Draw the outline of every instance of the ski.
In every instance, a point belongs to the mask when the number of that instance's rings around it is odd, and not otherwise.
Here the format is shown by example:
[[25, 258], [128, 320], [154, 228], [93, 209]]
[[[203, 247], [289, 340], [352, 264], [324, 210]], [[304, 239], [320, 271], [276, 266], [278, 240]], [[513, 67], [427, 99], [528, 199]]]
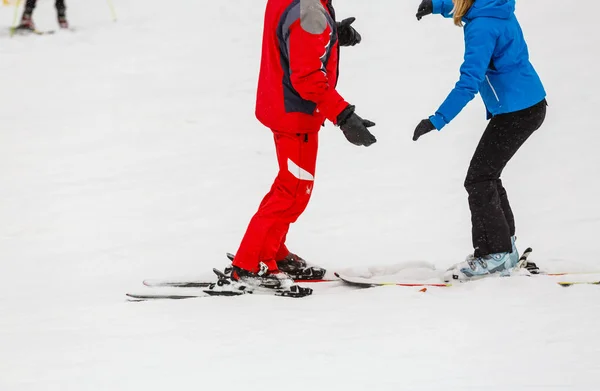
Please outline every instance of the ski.
[[570, 287], [576, 285], [600, 285], [600, 281], [585, 281], [575, 282], [561, 281], [563, 282], [558, 282], [559, 285], [563, 287]]
[[[404, 282], [380, 281], [376, 281], [366, 278], [351, 276], [335, 273], [338, 278], [347, 285], [364, 288], [387, 286], [414, 287], [419, 287], [423, 288], [434, 287], [444, 288], [448, 287], [457, 286], [450, 283], [440, 282], [442, 283], [426, 283]], [[528, 276], [536, 278], [543, 277], [556, 277], [580, 274], [599, 274], [597, 273], [570, 273], [566, 272], [560, 273], [547, 273], [539, 270], [536, 264], [527, 260], [532, 252], [532, 248], [527, 248], [520, 258], [515, 268], [517, 270], [523, 269], [529, 272]], [[561, 286], [566, 287], [577, 285], [600, 285], [600, 281], [557, 281], [556, 283]], [[472, 280], [479, 281], [482, 279]]]
[[366, 278], [347, 276], [335, 273], [336, 277], [337, 277], [343, 282], [349, 285], [358, 287], [367, 288], [385, 286], [415, 287], [449, 287], [453, 285], [449, 283], [417, 283], [385, 282], [381, 282], [371, 281]]
[[208, 287], [204, 288], [190, 287], [181, 288], [176, 292], [168, 292], [164, 293], [159, 290], [155, 290], [147, 293], [127, 293], [126, 295], [129, 301], [169, 300], [177, 300], [203, 297], [226, 296], [224, 297], [239, 296], [249, 294], [260, 294], [294, 298], [300, 298], [308, 296], [312, 294], [312, 289], [293, 285], [287, 289], [274, 288], [276, 289], [248, 285], [237, 281], [232, 280], [230, 276], [217, 269], [213, 269], [218, 281], [210, 283]]
[[128, 301], [137, 302], [141, 301], [158, 300], [177, 300], [194, 298], [208, 296], [208, 295], [203, 292], [196, 294], [189, 294], [185, 295], [179, 294], [137, 294], [127, 293]]
[[57, 31], [53, 30], [40, 30], [34, 29], [34, 30], [22, 28], [15, 27], [11, 27], [9, 30], [11, 38], [15, 35], [25, 36], [28, 35], [51, 35], [55, 33]]
[[[366, 278], [343, 275], [339, 273], [335, 273], [336, 278], [337, 277], [346, 284], [357, 287], [366, 288], [386, 286], [413, 287], [427, 288], [432, 287], [445, 288], [453, 286], [453, 284], [448, 282], [430, 283], [408, 282], [377, 281]], [[533, 251], [531, 248], [527, 248], [520, 258], [516, 268], [525, 268], [535, 270], [539, 270], [535, 264], [527, 261], [528, 257]]]
[[555, 273], [541, 272], [539, 273], [540, 275], [552, 277], [567, 276], [572, 275], [570, 276], [575, 276], [579, 275], [580, 276], [591, 275], [595, 275], [600, 274], [600, 271], [594, 271], [592, 272], [559, 272]]
[[292, 286], [288, 292], [288, 290], [260, 289], [249, 290], [229, 291], [222, 291], [206, 289], [207, 290], [200, 290], [195, 293], [186, 293], [182, 294], [174, 293], [170, 294], [154, 293], [127, 293], [126, 295], [129, 301], [135, 302], [161, 300], [180, 300], [207, 297], [232, 297], [250, 294], [255, 295], [270, 295], [278, 297], [301, 298], [311, 295], [313, 291], [309, 288], [305, 288], [296, 286]]
[[[436, 283], [426, 283], [408, 282], [374, 281], [368, 278], [348, 276], [337, 273], [335, 274], [340, 280], [349, 285], [357, 287], [366, 288], [386, 286], [413, 287], [418, 287], [423, 288], [434, 287], [445, 288], [453, 286], [453, 284], [444, 282]], [[533, 250], [528, 247], [520, 258], [516, 268], [527, 268], [528, 266], [527, 259]], [[531, 264], [533, 268], [537, 269], [536, 264]]]
[[168, 280], [152, 279], [142, 281], [144, 286], [151, 287], [162, 287], [185, 288], [208, 288], [213, 282], [202, 281], [198, 280], [197, 281], [175, 280]]
[[156, 293], [152, 292], [148, 293], [127, 293], [126, 295], [129, 301], [140, 301], [163, 300], [179, 300], [205, 297], [226, 296], [224, 297], [241, 296], [247, 292], [241, 291], [237, 292], [233, 291], [212, 291], [208, 290], [197, 290], [196, 292], [176, 293]]

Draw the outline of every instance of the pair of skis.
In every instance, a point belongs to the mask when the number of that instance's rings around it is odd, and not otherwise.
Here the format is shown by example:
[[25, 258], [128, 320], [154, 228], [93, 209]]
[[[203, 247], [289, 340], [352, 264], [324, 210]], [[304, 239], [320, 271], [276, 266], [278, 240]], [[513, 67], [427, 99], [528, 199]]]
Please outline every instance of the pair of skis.
[[48, 30], [28, 29], [16, 27], [10, 27], [9, 31], [10, 37], [12, 37], [16, 35], [39, 35], [37, 36], [46, 35], [50, 35], [55, 34], [56, 30]]
[[[243, 285], [236, 286], [226, 274], [214, 268], [213, 270], [218, 278], [216, 282], [175, 280], [145, 280], [143, 285], [154, 290], [146, 293], [127, 293], [128, 301], [164, 300], [165, 299], [174, 300], [216, 296], [239, 296], [247, 294], [264, 294], [285, 297], [304, 297], [312, 294], [312, 289], [294, 285], [290, 290], [282, 290], [262, 288], [258, 289], [248, 289]], [[444, 288], [453, 287], [452, 283], [409, 283], [373, 281], [369, 279], [335, 273], [335, 278], [326, 278], [324, 269], [314, 268], [319, 273], [309, 273], [310, 278], [300, 275], [294, 276], [297, 283], [324, 283], [341, 282], [347, 285], [362, 288], [388, 286], [411, 287], [421, 288], [420, 291], [425, 292], [429, 288]], [[571, 275], [576, 273], [546, 273], [540, 272], [536, 265], [528, 261], [528, 257], [532, 253], [532, 249], [528, 247], [522, 255], [516, 268], [529, 270], [532, 276], [546, 276], [555, 277]], [[591, 285], [600, 285], [600, 281], [561, 281], [557, 282], [560, 286], [567, 287], [586, 284]], [[160, 292], [160, 288], [170, 290], [165, 293]], [[233, 254], [227, 254], [229, 259], [233, 260]], [[172, 288], [177, 288], [174, 293]]]
[[158, 286], [163, 286], [182, 288], [180, 293], [162, 293], [158, 292], [154, 293], [141, 294], [127, 293], [128, 301], [135, 301], [162, 300], [166, 299], [175, 300], [208, 297], [222, 296], [226, 297], [239, 296], [250, 294], [260, 294], [284, 297], [297, 298], [308, 296], [312, 293], [312, 289], [295, 285], [287, 289], [257, 288], [250, 288], [246, 285], [238, 284], [227, 279], [223, 279], [224, 274], [220, 271], [214, 269], [215, 273], [219, 276], [219, 281], [210, 283], [206, 282], [181, 283], [165, 285], [164, 283]]
[[[217, 282], [199, 281], [165, 280], [144, 280], [144, 286], [151, 288], [177, 288], [178, 293], [162, 293], [157, 290], [153, 292], [143, 293], [138, 294], [134, 293], [127, 293], [128, 301], [142, 301], [164, 299], [185, 299], [201, 297], [220, 296], [239, 296], [249, 294], [260, 294], [284, 297], [297, 298], [305, 297], [312, 294], [312, 289], [295, 285], [285, 289], [259, 286], [251, 286], [231, 279], [231, 271], [226, 268], [223, 272], [217, 269], [212, 269], [217, 277]], [[316, 267], [306, 267], [302, 272], [292, 276], [296, 283], [317, 282], [331, 281], [324, 279], [326, 271], [324, 269]], [[233, 261], [235, 255], [228, 253], [227, 256], [230, 261]]]
[[[57, 30], [42, 30], [25, 28], [21, 28], [17, 26], [18, 27], [9, 27], [9, 35], [11, 38], [15, 36], [24, 36], [35, 35], [39, 36], [50, 35], [56, 34]], [[61, 28], [60, 31], [69, 31], [73, 32], [77, 30], [72, 27], [67, 28]]]
[[[345, 276], [335, 273], [338, 278], [346, 284], [358, 287], [365, 288], [387, 286], [416, 287], [423, 288], [419, 291], [426, 292], [428, 287], [445, 288], [452, 287], [453, 283], [405, 283], [370, 281], [364, 278], [350, 277]], [[536, 264], [527, 260], [533, 251], [532, 248], [527, 248], [521, 256], [515, 270], [527, 270], [531, 273], [525, 274], [532, 277], [540, 276], [555, 277], [567, 276], [577, 274], [600, 274], [600, 273], [571, 273], [567, 272], [559, 273], [548, 273], [540, 271]], [[560, 281], [556, 283], [563, 287], [570, 287], [576, 285], [600, 285], [600, 281]]]

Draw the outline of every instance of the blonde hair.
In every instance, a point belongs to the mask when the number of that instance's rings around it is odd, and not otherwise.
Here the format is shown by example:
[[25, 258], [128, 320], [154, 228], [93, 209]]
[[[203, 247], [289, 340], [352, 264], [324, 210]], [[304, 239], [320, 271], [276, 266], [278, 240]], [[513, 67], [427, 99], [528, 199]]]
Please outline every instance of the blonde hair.
[[464, 26], [463, 25], [462, 19], [474, 4], [475, 0], [453, 0], [454, 4], [454, 8], [453, 13], [454, 24], [460, 27]]

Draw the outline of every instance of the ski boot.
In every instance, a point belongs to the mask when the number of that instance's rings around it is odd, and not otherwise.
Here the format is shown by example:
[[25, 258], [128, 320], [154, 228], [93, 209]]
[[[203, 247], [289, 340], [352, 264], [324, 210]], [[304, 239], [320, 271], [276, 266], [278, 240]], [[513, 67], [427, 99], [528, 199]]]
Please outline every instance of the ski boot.
[[17, 31], [31, 31], [31, 32], [35, 31], [35, 25], [32, 18], [32, 14], [33, 10], [31, 9], [25, 9], [22, 16], [20, 23], [16, 28], [13, 28]]
[[57, 8], [57, 18], [59, 26], [62, 29], [68, 29], [69, 25], [66, 16], [66, 9], [64, 8]]
[[[305, 260], [293, 253], [289, 253], [284, 259], [278, 260], [276, 262], [279, 270], [285, 273], [295, 280], [308, 281], [320, 280], [324, 278], [326, 273], [326, 270], [322, 268], [314, 266], [308, 266]], [[231, 274], [232, 268], [231, 264], [224, 269], [224, 273], [227, 275]], [[227, 256], [230, 261], [234, 260], [234, 254], [228, 253]]]
[[259, 265], [260, 269], [258, 273], [254, 273], [240, 268], [236, 266], [232, 266], [231, 271], [230, 278], [234, 281], [240, 282], [248, 285], [252, 287], [259, 287], [273, 289], [281, 289], [286, 290], [291, 288], [295, 281], [286, 273], [280, 270], [269, 270], [265, 263], [261, 262]]
[[512, 248], [511, 252], [496, 253], [483, 256], [478, 256], [471, 254], [467, 257], [465, 261], [455, 265], [448, 269], [444, 275], [444, 282], [459, 281], [467, 281], [486, 277], [497, 273], [501, 276], [509, 276], [511, 272], [519, 263], [519, 254], [516, 248], [516, 237], [511, 237]]
[[296, 273], [301, 271], [305, 269], [307, 265], [305, 260], [299, 256], [290, 252], [284, 259], [276, 261], [278, 268], [283, 271], [287, 273]]
[[323, 278], [327, 270], [321, 268], [307, 265], [306, 261], [296, 254], [290, 252], [284, 259], [276, 261], [278, 268], [290, 276], [295, 280], [318, 280]]

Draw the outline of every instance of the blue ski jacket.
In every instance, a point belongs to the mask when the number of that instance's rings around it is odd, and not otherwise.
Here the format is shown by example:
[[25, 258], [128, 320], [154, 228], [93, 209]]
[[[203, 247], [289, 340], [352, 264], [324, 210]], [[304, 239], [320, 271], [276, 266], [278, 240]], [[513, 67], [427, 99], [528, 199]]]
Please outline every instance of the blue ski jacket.
[[[479, 91], [487, 109], [488, 119], [496, 115], [522, 110], [537, 104], [545, 98], [546, 93], [539, 77], [529, 60], [528, 49], [520, 26], [515, 15], [515, 0], [477, 0], [464, 17], [465, 52], [464, 61], [460, 69], [460, 80], [434, 115], [429, 118], [436, 129], [440, 130], [453, 119]], [[451, 0], [433, 0], [433, 13], [442, 15], [448, 18], [452, 17], [453, 4]]]

